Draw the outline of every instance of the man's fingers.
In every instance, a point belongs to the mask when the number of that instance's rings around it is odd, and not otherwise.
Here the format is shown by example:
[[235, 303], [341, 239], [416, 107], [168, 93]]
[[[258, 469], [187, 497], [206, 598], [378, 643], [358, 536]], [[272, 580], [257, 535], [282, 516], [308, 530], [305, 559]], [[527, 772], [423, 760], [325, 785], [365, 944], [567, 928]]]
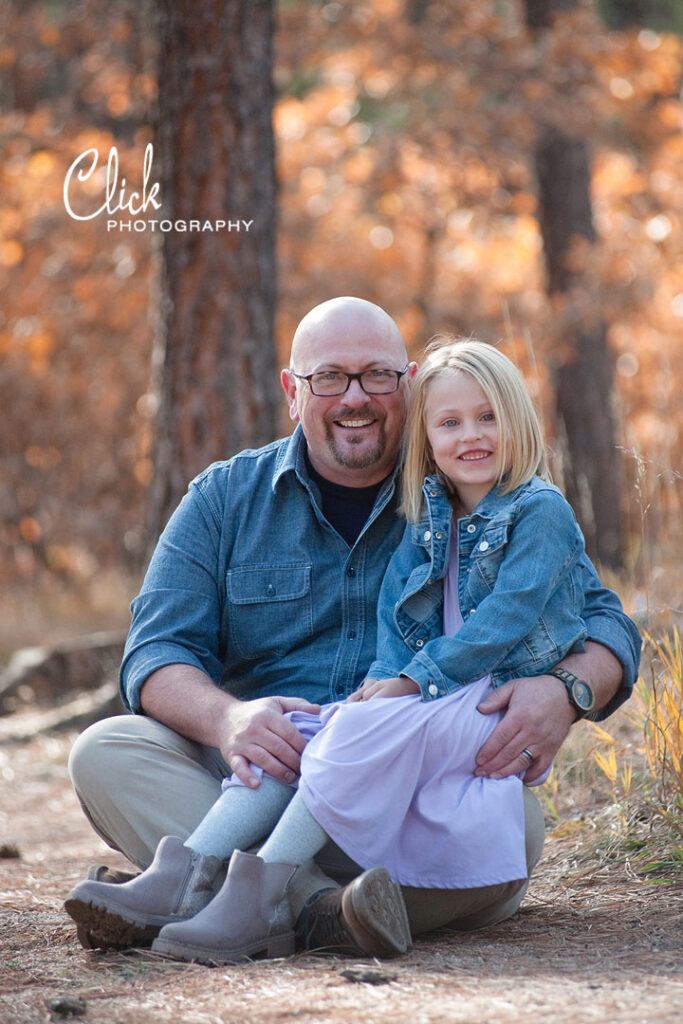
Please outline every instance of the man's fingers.
[[277, 699], [283, 712], [292, 711], [296, 710], [316, 714], [320, 712], [321, 708], [320, 704], [314, 704], [302, 698], [294, 697], [279, 697]]
[[529, 784], [534, 782], [544, 774], [550, 766], [552, 759], [552, 757], [544, 756], [537, 756], [533, 763], [525, 774], [524, 779], [525, 783]]
[[524, 747], [524, 743], [515, 750], [515, 746], [522, 734], [519, 723], [515, 721], [512, 715], [508, 712], [496, 726], [491, 734], [478, 752], [475, 759], [478, 766], [486, 765], [489, 769], [497, 761], [496, 767], [510, 759], [510, 754], [514, 753], [519, 754]]
[[260, 780], [249, 767], [247, 759], [240, 755], [233, 755], [230, 759], [229, 763], [233, 772], [243, 783], [251, 788], [257, 788], [260, 784]]
[[489, 714], [503, 709], [507, 707], [510, 701], [514, 687], [514, 683], [508, 683], [492, 690], [477, 706], [477, 710], [485, 714]]
[[[272, 741], [265, 735], [263, 745], [273, 754], [298, 771], [299, 763], [299, 757], [306, 745], [306, 739], [293, 723], [284, 716], [276, 716], [265, 718], [262, 724], [266, 731], [276, 738]], [[288, 748], [294, 751], [295, 757], [293, 761], [288, 753]]]
[[253, 744], [248, 749], [248, 760], [259, 767], [263, 769], [263, 771], [282, 782], [289, 783], [294, 781], [298, 773], [299, 766], [297, 763], [296, 769], [292, 769], [287, 762], [281, 760], [264, 747]]
[[[290, 781], [300, 770], [300, 756], [306, 744], [306, 740], [292, 724], [283, 719], [284, 725], [290, 725], [294, 732], [281, 727], [279, 721], [276, 729], [264, 729], [251, 736], [241, 750], [248, 759], [271, 774], [286, 781]], [[292, 772], [291, 778], [286, 777], [281, 770]], [[274, 764], [278, 769], [275, 773], [272, 769]]]

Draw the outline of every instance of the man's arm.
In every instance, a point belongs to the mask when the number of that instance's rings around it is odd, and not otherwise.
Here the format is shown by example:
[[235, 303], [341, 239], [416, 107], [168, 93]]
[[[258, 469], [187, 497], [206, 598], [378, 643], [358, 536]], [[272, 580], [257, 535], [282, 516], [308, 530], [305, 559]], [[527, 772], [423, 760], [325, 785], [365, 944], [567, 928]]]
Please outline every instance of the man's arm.
[[[553, 676], [544, 675], [510, 681], [492, 692], [477, 708], [483, 713], [505, 710], [504, 717], [477, 755], [476, 775], [499, 778], [519, 773], [528, 763], [521, 753], [526, 748], [534, 755], [534, 761], [525, 774], [525, 783], [533, 782], [547, 770], [577, 717], [575, 710], [569, 701], [564, 683]], [[594, 693], [596, 710], [605, 707], [612, 701], [622, 685], [623, 666], [609, 648], [597, 642], [586, 641], [584, 653], [569, 654], [558, 665], [589, 682]]]
[[219, 749], [226, 762], [245, 784], [256, 788], [260, 781], [249, 767], [250, 761], [284, 782], [291, 782], [299, 772], [300, 756], [306, 743], [299, 731], [283, 713], [294, 709], [317, 713], [319, 707], [301, 698], [289, 697], [270, 697], [244, 702], [221, 690], [205, 673], [189, 664], [171, 664], [154, 671], [141, 686], [140, 699], [143, 711], [189, 739]]

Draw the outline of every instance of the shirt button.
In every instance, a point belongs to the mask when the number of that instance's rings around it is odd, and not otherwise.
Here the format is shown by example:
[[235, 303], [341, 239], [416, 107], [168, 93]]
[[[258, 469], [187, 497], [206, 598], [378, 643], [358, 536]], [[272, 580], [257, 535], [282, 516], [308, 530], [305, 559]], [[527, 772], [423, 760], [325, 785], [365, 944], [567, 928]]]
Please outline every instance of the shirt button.
[[428, 529], [424, 534], [424, 541], [428, 542], [431, 538], [431, 533]]
[[266, 595], [271, 596], [275, 594], [275, 587], [271, 584], [269, 583], [266, 587]]
[[431, 696], [436, 696], [438, 693], [438, 687], [433, 683], [431, 683], [428, 688], [428, 691]]
[[435, 497], [438, 495], [438, 491], [434, 490], [430, 490], [429, 492], [430, 496]]
[[424, 640], [422, 639], [418, 639], [416, 642], [416, 646], [421, 648], [424, 644]]
[[436, 532], [435, 534], [435, 538], [441, 540], [439, 539], [443, 539], [444, 534], [441, 532]]
[[356, 573], [356, 571], [354, 567], [349, 567], [347, 570], [347, 576], [351, 577], [355, 577]]
[[469, 615], [473, 615], [475, 613], [475, 609], [470, 609], [469, 614]]
[[479, 549], [481, 551], [486, 551], [489, 547], [489, 543], [485, 540], [480, 544]]
[[475, 532], [476, 528], [474, 524], [470, 523], [467, 527], [467, 532], [471, 534]]

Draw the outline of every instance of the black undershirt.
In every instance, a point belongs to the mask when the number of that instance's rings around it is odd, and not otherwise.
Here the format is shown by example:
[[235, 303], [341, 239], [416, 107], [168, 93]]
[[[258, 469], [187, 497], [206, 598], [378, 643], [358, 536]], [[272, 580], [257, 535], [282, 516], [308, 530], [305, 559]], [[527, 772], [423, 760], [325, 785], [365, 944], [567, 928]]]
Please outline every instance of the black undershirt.
[[352, 548], [371, 513], [375, 500], [385, 480], [366, 487], [350, 487], [337, 484], [321, 476], [312, 466], [306, 451], [305, 456], [307, 470], [311, 480], [318, 486], [321, 496], [323, 514], [327, 520]]

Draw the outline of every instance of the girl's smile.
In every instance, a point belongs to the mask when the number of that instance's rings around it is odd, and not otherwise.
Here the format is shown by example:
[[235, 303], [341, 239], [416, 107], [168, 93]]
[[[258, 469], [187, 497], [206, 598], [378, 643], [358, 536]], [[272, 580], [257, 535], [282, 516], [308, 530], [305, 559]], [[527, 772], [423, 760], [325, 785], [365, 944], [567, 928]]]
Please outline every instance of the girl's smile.
[[425, 420], [427, 436], [436, 466], [452, 485], [468, 514], [497, 482], [499, 474], [498, 441], [498, 428], [492, 406], [477, 381], [469, 374], [462, 371], [445, 371], [429, 384], [425, 404]]

